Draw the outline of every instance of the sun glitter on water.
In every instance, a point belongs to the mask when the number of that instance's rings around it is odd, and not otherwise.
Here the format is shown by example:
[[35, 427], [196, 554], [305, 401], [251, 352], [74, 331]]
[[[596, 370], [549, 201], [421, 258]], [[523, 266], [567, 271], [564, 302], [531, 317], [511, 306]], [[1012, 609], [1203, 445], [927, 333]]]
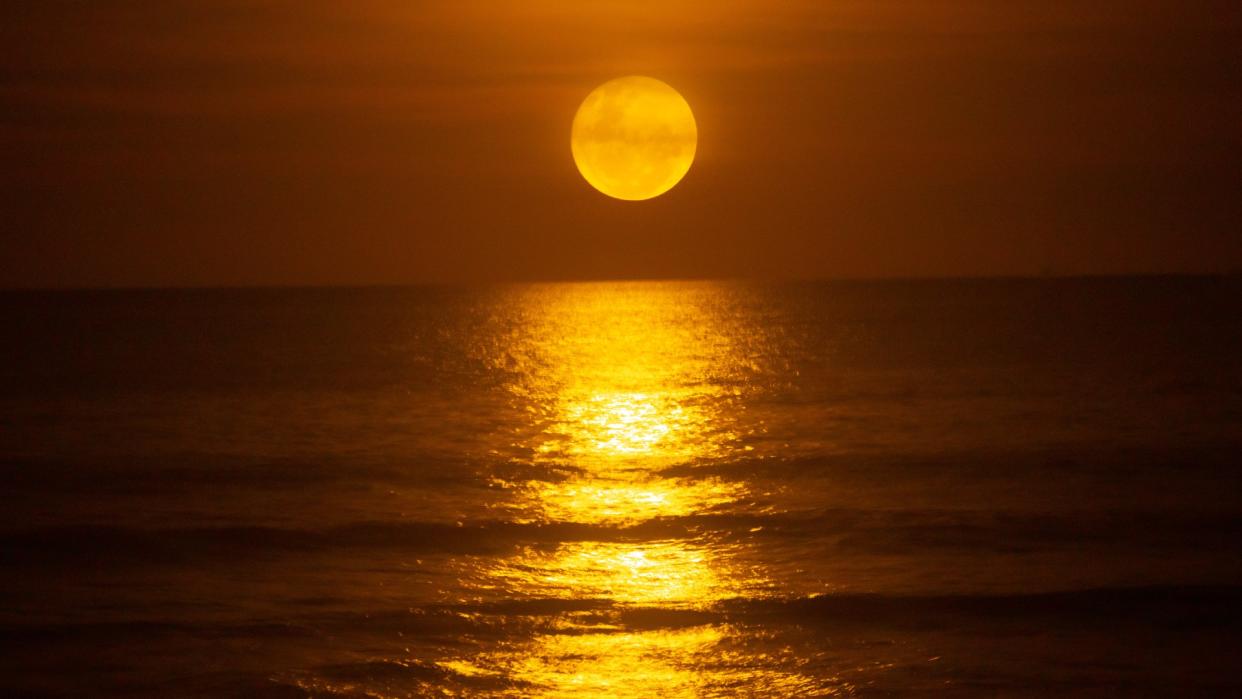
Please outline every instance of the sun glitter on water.
[[[513, 396], [532, 418], [532, 431], [520, 434], [518, 451], [542, 477], [502, 484], [514, 497], [505, 516], [525, 523], [584, 526], [582, 540], [528, 544], [472, 573], [480, 597], [501, 589], [518, 599], [566, 605], [555, 626], [533, 636], [528, 643], [446, 661], [442, 666], [470, 678], [516, 678], [522, 696], [697, 696], [706, 684], [724, 686], [744, 680], [795, 694], [802, 677], [766, 668], [721, 669], [707, 676], [687, 660], [718, 658], [731, 632], [719, 623], [682, 624], [727, 599], [764, 597], [773, 586], [765, 571], [749, 563], [744, 544], [702, 535], [682, 519], [710, 513], [747, 497], [745, 484], [693, 471], [740, 449], [730, 406], [734, 391], [745, 385], [753, 364], [741, 347], [754, 341], [746, 328], [732, 325], [730, 313], [688, 287], [644, 287], [639, 294], [623, 286], [529, 289], [520, 332], [507, 338], [506, 355], [520, 369]], [[658, 620], [676, 614], [673, 627], [630, 628], [626, 615]]]

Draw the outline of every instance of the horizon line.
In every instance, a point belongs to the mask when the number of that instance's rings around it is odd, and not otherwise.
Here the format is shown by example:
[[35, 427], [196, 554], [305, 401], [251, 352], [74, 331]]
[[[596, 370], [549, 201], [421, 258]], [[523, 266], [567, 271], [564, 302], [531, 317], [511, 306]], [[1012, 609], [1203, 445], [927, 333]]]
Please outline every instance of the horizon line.
[[534, 278], [530, 279], [386, 282], [265, 283], [183, 284], [168, 285], [148, 284], [33, 286], [0, 286], [0, 293], [51, 292], [271, 290], [441, 288], [494, 287], [565, 284], [684, 283], [709, 282], [770, 284], [943, 282], [956, 281], [1023, 281], [1167, 278], [1214, 278], [1242, 276], [1242, 270], [1223, 271], [1117, 272], [941, 275], [844, 276], [824, 277], [761, 277], [727, 276], [564, 278]]

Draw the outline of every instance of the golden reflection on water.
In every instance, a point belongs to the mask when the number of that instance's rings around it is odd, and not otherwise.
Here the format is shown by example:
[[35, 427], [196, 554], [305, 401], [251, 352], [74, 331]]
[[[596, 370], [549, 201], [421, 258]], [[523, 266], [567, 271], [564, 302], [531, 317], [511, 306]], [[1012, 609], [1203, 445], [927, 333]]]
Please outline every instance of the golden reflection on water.
[[493, 572], [494, 579], [516, 593], [529, 597], [579, 599], [602, 599], [624, 605], [674, 609], [704, 607], [713, 602], [764, 590], [768, 582], [755, 572], [735, 566], [724, 551], [698, 541], [664, 540], [636, 542], [578, 542], [561, 545], [552, 552], [542, 552], [532, 547]]
[[[710, 688], [712, 696], [760, 695], [765, 696], [806, 696], [810, 684], [804, 676], [776, 668], [738, 662], [715, 648], [726, 642], [734, 630], [724, 625], [703, 625], [669, 630], [637, 632], [618, 630], [596, 633], [553, 634], [541, 637], [534, 645], [519, 652], [492, 655], [468, 661], [450, 661], [443, 666], [468, 677], [504, 676], [529, 684], [506, 694], [549, 698], [574, 697], [700, 697]], [[716, 666], [715, 671], [704, 671], [705, 666]], [[830, 696], [821, 689], [815, 696]]]
[[570, 521], [594, 524], [634, 525], [658, 517], [693, 514], [713, 509], [735, 501], [744, 490], [741, 485], [715, 478], [697, 480], [685, 478], [637, 478], [630, 480], [607, 478], [576, 478], [563, 482], [538, 482], [530, 485], [531, 497], [540, 503], [541, 516], [557, 521]]
[[[754, 342], [745, 329], [734, 325], [718, 291], [695, 292], [679, 286], [592, 285], [536, 289], [530, 293], [522, 325], [507, 341], [504, 360], [519, 379], [511, 389], [522, 411], [535, 417], [535, 427], [519, 446], [531, 453], [532, 465], [561, 476], [516, 484], [518, 518], [528, 521], [569, 522], [630, 529], [651, 521], [709, 513], [745, 497], [745, 483], [714, 478], [670, 477], [662, 473], [670, 467], [702, 465], [745, 449], [736, 428], [736, 400], [754, 363], [741, 350]], [[739, 564], [736, 550], [705, 537], [682, 534], [682, 538], [622, 536], [561, 544], [551, 549], [528, 547], [489, 570], [486, 587], [524, 598], [608, 601], [617, 609], [632, 607], [658, 610], [701, 609], [726, 598], [759, 593], [770, 585], [761, 570]], [[522, 696], [691, 696], [706, 682], [741, 681], [705, 668], [723, 662], [725, 651], [718, 649], [729, 630], [715, 623], [676, 629], [578, 626], [571, 620], [562, 631], [538, 636], [531, 643], [445, 664], [459, 673], [498, 672], [525, 685]], [[786, 679], [772, 671], [761, 683], [779, 693]]]
[[641, 465], [648, 468], [681, 460], [686, 461], [710, 455], [721, 448], [709, 438], [710, 414], [702, 405], [688, 404], [689, 400], [702, 397], [687, 391], [664, 390], [659, 392], [594, 392], [583, 396], [565, 395], [559, 397], [557, 416], [547, 440], [536, 449], [540, 455], [572, 460], [598, 467], [643, 458]]
[[696, 683], [693, 655], [696, 650], [709, 647], [721, 641], [724, 632], [718, 627], [702, 626], [671, 631], [635, 633], [631, 632], [548, 636], [538, 647], [538, 653], [529, 653], [515, 670], [518, 676], [532, 679], [545, 688], [543, 696], [622, 696], [641, 697], [694, 695]]
[[571, 477], [563, 481], [532, 481], [528, 486], [528, 510], [550, 520], [598, 524], [633, 525], [649, 519], [702, 513], [737, 500], [744, 493], [741, 484], [716, 478], [675, 478], [662, 476], [658, 471], [668, 466], [693, 463], [719, 454], [729, 434], [710, 430], [710, 410], [701, 405], [702, 393], [684, 391], [591, 393], [583, 397], [558, 396], [555, 416], [535, 450], [539, 462], [574, 466]]

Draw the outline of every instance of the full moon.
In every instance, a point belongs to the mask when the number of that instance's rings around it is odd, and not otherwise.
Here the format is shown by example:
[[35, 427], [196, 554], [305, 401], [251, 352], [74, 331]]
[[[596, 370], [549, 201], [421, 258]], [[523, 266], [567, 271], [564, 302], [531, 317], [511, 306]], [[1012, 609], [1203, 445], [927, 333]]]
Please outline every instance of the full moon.
[[688, 103], [676, 90], [660, 80], [641, 76], [628, 76], [612, 80], [598, 87], [587, 96], [578, 109], [572, 124], [571, 147], [574, 161], [583, 177], [599, 191], [614, 198], [632, 201], [650, 199], [666, 192], [678, 183], [688, 171], [695, 156], [697, 141], [697, 127]]

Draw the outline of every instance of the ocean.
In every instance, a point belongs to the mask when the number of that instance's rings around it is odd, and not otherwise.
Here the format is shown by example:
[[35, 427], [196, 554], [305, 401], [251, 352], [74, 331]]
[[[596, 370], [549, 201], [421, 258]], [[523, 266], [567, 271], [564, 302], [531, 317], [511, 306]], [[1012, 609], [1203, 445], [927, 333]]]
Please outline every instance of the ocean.
[[634, 282], [457, 287], [49, 291], [0, 292], [6, 339], [0, 347], [1, 692], [7, 696], [501, 697], [966, 697], [1241, 696], [1242, 641], [1242, 280], [1240, 276], [784, 283]]

